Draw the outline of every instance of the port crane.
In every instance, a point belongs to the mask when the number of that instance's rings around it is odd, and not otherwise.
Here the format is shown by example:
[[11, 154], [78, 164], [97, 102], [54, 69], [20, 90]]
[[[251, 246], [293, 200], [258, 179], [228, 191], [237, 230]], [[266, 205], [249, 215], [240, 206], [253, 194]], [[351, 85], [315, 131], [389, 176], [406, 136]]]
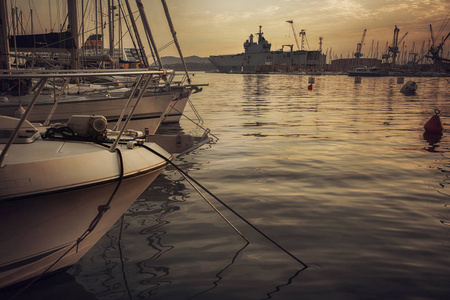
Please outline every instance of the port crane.
[[398, 36], [400, 29], [395, 25], [394, 31], [393, 38], [392, 46], [389, 46], [386, 54], [383, 54], [382, 59], [386, 59], [386, 61], [390, 58], [392, 57], [392, 65], [395, 65], [397, 56], [399, 52], [399, 50], [398, 46], [404, 39], [408, 33], [407, 31], [399, 40]]
[[361, 53], [363, 42], [364, 44], [364, 41], [367, 29], [364, 29], [362, 37], [361, 42], [357, 44], [356, 53], [355, 51], [354, 56], [358, 59], [362, 57], [364, 55]]
[[450, 34], [450, 32], [448, 33], [446, 37], [442, 39], [442, 41], [439, 45], [435, 46], [436, 41], [433, 32], [432, 25], [430, 24], [431, 41], [432, 43], [430, 47], [429, 48], [427, 55], [425, 55], [425, 57], [433, 59], [433, 61], [444, 61], [449, 62], [450, 60], [446, 58], [444, 58], [440, 56], [440, 52], [442, 52], [445, 41], [449, 38]]
[[[306, 31], [303, 29], [302, 29], [299, 34], [302, 37], [301, 42], [301, 50], [305, 50], [306, 49], [304, 45], [305, 41]], [[309, 44], [308, 47], [309, 49]]]
[[299, 41], [298, 43], [297, 35], [293, 22], [293, 20], [287, 20], [286, 22], [290, 24], [292, 29], [295, 40], [298, 50], [300, 50]]

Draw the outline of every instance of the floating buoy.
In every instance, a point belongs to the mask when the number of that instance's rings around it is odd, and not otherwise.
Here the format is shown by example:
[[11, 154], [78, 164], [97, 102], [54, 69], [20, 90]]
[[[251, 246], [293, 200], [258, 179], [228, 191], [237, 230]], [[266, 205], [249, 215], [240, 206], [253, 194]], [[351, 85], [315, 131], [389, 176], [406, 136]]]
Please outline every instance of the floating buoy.
[[404, 77], [398, 77], [397, 80], [397, 84], [403, 84], [404, 82]]
[[400, 91], [405, 95], [413, 95], [415, 94], [418, 87], [417, 83], [413, 81], [408, 81], [401, 89]]
[[362, 83], [361, 82], [361, 77], [360, 76], [356, 76], [354, 82], [356, 84]]
[[309, 85], [308, 86], [308, 90], [312, 90], [313, 89], [313, 85], [311, 84]]
[[308, 83], [312, 84], [315, 83], [315, 78], [312, 76], [311, 75], [308, 79]]
[[432, 116], [424, 126], [425, 131], [428, 133], [442, 133], [443, 131], [443, 126], [441, 122], [440, 117], [437, 115], [441, 112], [440, 111], [439, 109], [435, 109], [435, 115]]

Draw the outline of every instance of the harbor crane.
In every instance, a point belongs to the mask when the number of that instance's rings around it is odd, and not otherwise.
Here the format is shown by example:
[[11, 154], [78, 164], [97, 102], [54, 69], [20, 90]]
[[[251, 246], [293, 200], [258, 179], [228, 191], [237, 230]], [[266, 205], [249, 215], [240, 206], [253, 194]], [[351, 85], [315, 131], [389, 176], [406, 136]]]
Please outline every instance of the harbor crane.
[[399, 52], [399, 50], [398, 46], [404, 39], [408, 33], [407, 31], [399, 40], [398, 35], [400, 30], [395, 24], [393, 39], [392, 46], [389, 46], [387, 50], [387, 53], [382, 56], [382, 58], [387, 60], [392, 57], [392, 65], [395, 65], [397, 56]]
[[444, 42], [449, 38], [450, 34], [450, 32], [448, 33], [446, 37], [442, 39], [442, 41], [439, 45], [435, 46], [436, 41], [433, 32], [432, 25], [430, 24], [431, 41], [432, 43], [430, 47], [429, 48], [427, 55], [425, 55], [425, 57], [433, 59], [433, 61], [446, 61], [446, 62], [450, 61], [449, 59], [441, 57], [439, 53], [442, 53]]
[[362, 57], [364, 55], [361, 53], [363, 42], [364, 44], [364, 41], [367, 29], [364, 29], [362, 37], [361, 42], [357, 44], [356, 53], [355, 51], [354, 56], [358, 59]]
[[[306, 49], [304, 45], [306, 33], [307, 32], [303, 29], [302, 29], [299, 34], [300, 35], [302, 39], [301, 40], [301, 50], [305, 50]], [[309, 48], [309, 45], [308, 46]]]
[[293, 22], [293, 20], [287, 20], [286, 22], [290, 24], [292, 29], [295, 40], [298, 50], [300, 50], [299, 41], [298, 43], [297, 35]]

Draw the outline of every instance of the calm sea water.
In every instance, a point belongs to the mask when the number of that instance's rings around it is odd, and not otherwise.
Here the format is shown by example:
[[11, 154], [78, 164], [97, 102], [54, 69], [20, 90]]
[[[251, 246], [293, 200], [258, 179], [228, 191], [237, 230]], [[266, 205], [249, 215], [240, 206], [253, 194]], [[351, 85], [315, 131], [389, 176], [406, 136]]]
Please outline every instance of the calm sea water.
[[[306, 269], [212, 199], [207, 197], [252, 242], [248, 245], [198, 194], [173, 167], [166, 170], [133, 205], [125, 215], [120, 244], [119, 239], [121, 223], [117, 223], [82, 260], [68, 271], [37, 283], [24, 297], [31, 299], [213, 299], [450, 299], [450, 140], [448, 135], [450, 123], [449, 82], [444, 78], [404, 78], [419, 83], [418, 95], [406, 96], [400, 93], [401, 86], [394, 77], [364, 79], [356, 85], [353, 78], [345, 76], [316, 76], [313, 90], [307, 90], [309, 76], [218, 74], [198, 73], [193, 79], [195, 83], [209, 83], [209, 87], [191, 97], [204, 122], [220, 140], [216, 143], [176, 159], [175, 163], [248, 220], [307, 265]], [[424, 137], [423, 125], [434, 113], [439, 108], [445, 130], [442, 137]], [[188, 133], [194, 129], [188, 120], [183, 120], [179, 128]], [[193, 118], [192, 109], [186, 108], [186, 113]]]

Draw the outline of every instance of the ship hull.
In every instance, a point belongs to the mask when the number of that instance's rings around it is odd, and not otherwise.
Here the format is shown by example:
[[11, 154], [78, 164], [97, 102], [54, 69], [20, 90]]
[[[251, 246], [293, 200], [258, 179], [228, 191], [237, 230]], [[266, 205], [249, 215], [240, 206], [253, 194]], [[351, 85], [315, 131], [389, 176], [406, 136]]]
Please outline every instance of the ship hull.
[[241, 72], [248, 73], [269, 72], [281, 70], [279, 66], [285, 66], [284, 70], [300, 69], [304, 68], [317, 69], [325, 65], [325, 60], [326, 56], [318, 51], [293, 51], [289, 52], [277, 51], [270, 51], [272, 52], [254, 53], [244, 53], [232, 55], [226, 55], [210, 56], [209, 59], [212, 64], [216, 67], [219, 72], [226, 73], [237, 73]]

